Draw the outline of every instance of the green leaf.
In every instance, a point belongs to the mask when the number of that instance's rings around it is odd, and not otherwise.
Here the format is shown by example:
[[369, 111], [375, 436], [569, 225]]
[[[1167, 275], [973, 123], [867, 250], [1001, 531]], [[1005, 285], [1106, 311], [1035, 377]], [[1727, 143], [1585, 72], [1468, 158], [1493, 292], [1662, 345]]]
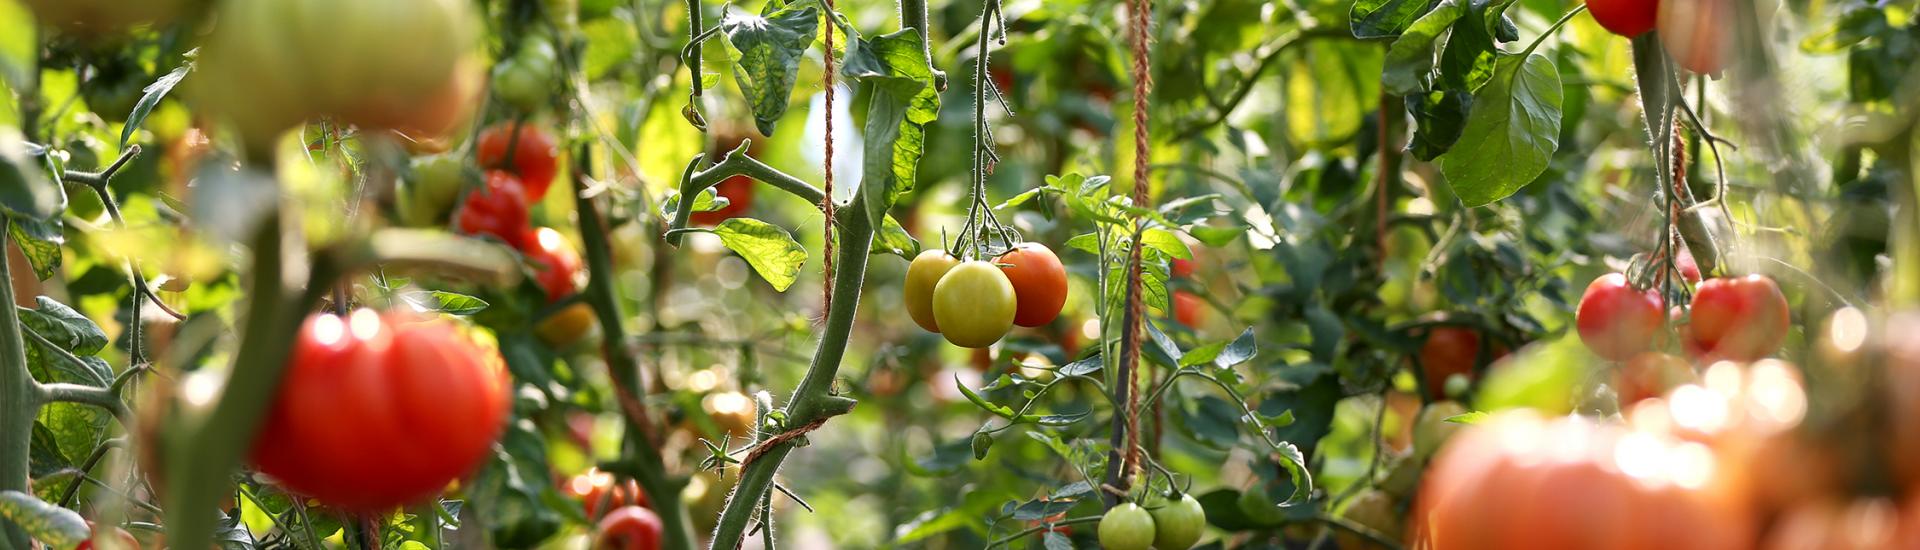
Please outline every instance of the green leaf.
[[797, 75], [799, 62], [817, 35], [818, 13], [812, 6], [799, 9], [783, 9], [764, 17], [730, 10], [721, 23], [730, 52], [737, 52], [738, 59], [733, 68], [736, 82], [751, 106], [757, 127], [763, 135], [772, 135], [775, 124], [786, 112]]
[[1253, 329], [1249, 327], [1240, 335], [1223, 349], [1213, 360], [1214, 364], [1221, 368], [1228, 368], [1252, 360], [1258, 353], [1256, 340]]
[[993, 207], [994, 210], [999, 211], [1016, 208], [1037, 197], [1048, 188], [1044, 187], [1037, 187], [1015, 195]]
[[1157, 251], [1169, 257], [1178, 259], [1191, 260], [1193, 255], [1189, 247], [1176, 235], [1169, 231], [1161, 229], [1149, 229], [1142, 233], [1141, 240], [1142, 245]]
[[[716, 211], [726, 207], [730, 204], [730, 200], [725, 197], [715, 197], [712, 188], [702, 190], [695, 198], [690, 212], [705, 212]], [[679, 205], [680, 195], [676, 192], [668, 195], [666, 199], [661, 203], [660, 208], [661, 213], [664, 218], [671, 219], [675, 216]]]
[[1351, 31], [1356, 38], [1367, 39], [1392, 37], [1403, 32], [1432, 5], [1432, 0], [1356, 0], [1349, 13]]
[[1486, 205], [1512, 195], [1541, 174], [1557, 148], [1560, 130], [1562, 89], [1557, 70], [1549, 58], [1537, 53], [1526, 57], [1508, 56], [1499, 60], [1493, 78], [1480, 90], [1459, 142], [1441, 159], [1443, 172], [1455, 193], [1469, 207]]
[[482, 299], [464, 294], [435, 290], [422, 290], [401, 293], [399, 297], [417, 312], [436, 312], [462, 316], [473, 315], [486, 309], [490, 304]]
[[921, 252], [921, 246], [918, 240], [908, 233], [894, 217], [889, 215], [884, 218], [874, 243], [872, 253], [877, 254], [889, 253], [897, 255], [910, 261]]
[[1064, 365], [1057, 370], [1056, 374], [1063, 377], [1072, 376], [1086, 376], [1097, 372], [1104, 368], [1104, 361], [1101, 355], [1096, 354]]
[[1226, 227], [1222, 227], [1206, 225], [1196, 225], [1188, 228], [1188, 233], [1204, 244], [1213, 247], [1223, 247], [1231, 243], [1249, 229], [1243, 225], [1237, 225]]
[[984, 460], [993, 445], [994, 440], [991, 434], [983, 431], [976, 431], [972, 437], [971, 442], [971, 448], [975, 460]]
[[1155, 323], [1147, 322], [1144, 324], [1146, 334], [1153, 345], [1149, 346], [1143, 346], [1143, 351], [1146, 358], [1169, 368], [1178, 368], [1184, 354], [1176, 342], [1157, 327]]
[[841, 73], [853, 79], [873, 85], [863, 135], [865, 151], [860, 197], [870, 219], [880, 219], [902, 193], [912, 190], [916, 183], [918, 163], [925, 152], [925, 126], [937, 117], [940, 106], [939, 93], [934, 88], [934, 72], [927, 59], [921, 35], [914, 28], [851, 43]]
[[0, 492], [0, 515], [26, 531], [29, 536], [52, 547], [61, 548], [73, 547], [88, 539], [90, 531], [85, 519], [72, 510], [59, 507], [26, 493], [8, 490]]
[[1098, 255], [1100, 251], [1099, 248], [1099, 238], [1097, 233], [1085, 233], [1073, 237], [1064, 242], [1067, 248], [1079, 250], [1092, 254]]
[[63, 188], [47, 177], [52, 154], [49, 149], [28, 143], [16, 128], [0, 127], [0, 208], [12, 216], [38, 220], [53, 218], [65, 209], [67, 199]]
[[120, 149], [124, 150], [132, 137], [141, 127], [147, 117], [163, 98], [175, 88], [194, 67], [194, 63], [187, 62], [143, 88], [144, 94], [127, 117], [120, 136]]
[[1386, 90], [1395, 95], [1409, 95], [1420, 89], [1434, 65], [1434, 50], [1438, 37], [1453, 25], [1468, 10], [1455, 0], [1445, 0], [1416, 21], [1392, 43], [1386, 56], [1382, 82]]
[[61, 245], [65, 243], [64, 224], [58, 216], [43, 220], [38, 220], [23, 218], [15, 218], [10, 221], [9, 230], [11, 237], [20, 247], [38, 279], [43, 280], [50, 279], [62, 261]]
[[21, 323], [55, 345], [78, 355], [94, 355], [104, 349], [108, 341], [102, 329], [92, 321], [66, 305], [46, 296], [38, 296], [36, 309], [17, 308]]
[[1465, 413], [1448, 417], [1444, 419], [1445, 422], [1459, 424], [1477, 424], [1485, 420], [1491, 416], [1490, 413], [1483, 411], [1472, 411]]
[[712, 233], [719, 236], [724, 246], [742, 256], [755, 271], [777, 291], [784, 292], [796, 281], [799, 272], [807, 257], [807, 251], [784, 229], [753, 218], [731, 218], [712, 229]]

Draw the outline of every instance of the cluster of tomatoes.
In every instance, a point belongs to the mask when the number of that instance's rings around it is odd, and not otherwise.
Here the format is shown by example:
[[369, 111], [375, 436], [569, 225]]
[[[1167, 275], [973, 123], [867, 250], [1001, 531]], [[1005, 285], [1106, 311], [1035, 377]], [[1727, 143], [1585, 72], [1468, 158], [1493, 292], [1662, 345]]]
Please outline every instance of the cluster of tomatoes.
[[663, 528], [662, 520], [651, 509], [648, 497], [635, 481], [629, 479], [622, 483], [617, 481], [613, 475], [593, 468], [566, 481], [563, 488], [567, 494], [581, 502], [587, 519], [596, 525], [592, 547], [597, 549], [618, 550], [658, 550]]
[[1190, 495], [1183, 495], [1176, 499], [1170, 499], [1150, 509], [1131, 502], [1122, 503], [1108, 510], [1098, 523], [1097, 534], [1101, 546], [1108, 550], [1185, 550], [1192, 547], [1200, 538], [1206, 523], [1204, 510], [1200, 503]]
[[1699, 74], [1717, 74], [1725, 68], [1733, 49], [1733, 33], [1727, 28], [1735, 18], [1739, 0], [1588, 0], [1587, 6], [1595, 21], [1608, 31], [1621, 36], [1636, 37], [1651, 31], [1657, 31], [1663, 47], [1682, 67]]
[[[1791, 318], [1788, 301], [1774, 280], [1761, 275], [1713, 278], [1698, 283], [1688, 310], [1668, 309], [1659, 289], [1637, 288], [1624, 273], [1612, 273], [1594, 280], [1584, 293], [1577, 310], [1576, 325], [1581, 341], [1600, 358], [1622, 363], [1615, 385], [1624, 405], [1650, 397], [1692, 377], [1687, 361], [1662, 352], [1672, 334], [1677, 336], [1679, 348], [1702, 365], [1720, 361], [1753, 362], [1779, 351], [1790, 329]], [[1668, 321], [1677, 323], [1670, 332]]]
[[941, 334], [954, 345], [970, 348], [986, 348], [1001, 340], [1014, 326], [1039, 327], [1051, 322], [1059, 315], [1065, 303], [1068, 289], [1065, 268], [1052, 250], [1041, 244], [1028, 242], [1016, 245], [991, 261], [981, 260], [962, 261], [943, 250], [927, 250], [916, 257], [909, 265], [904, 286], [905, 304], [912, 319], [925, 330]]

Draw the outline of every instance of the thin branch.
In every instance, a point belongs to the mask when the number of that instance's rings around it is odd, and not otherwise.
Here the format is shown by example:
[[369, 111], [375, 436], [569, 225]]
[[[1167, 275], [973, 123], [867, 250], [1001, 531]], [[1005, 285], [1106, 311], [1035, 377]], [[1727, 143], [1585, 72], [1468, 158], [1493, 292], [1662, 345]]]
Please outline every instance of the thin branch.
[[110, 392], [106, 388], [81, 384], [65, 383], [38, 384], [39, 396], [42, 403], [62, 402], [89, 405], [108, 410], [125, 426], [133, 426], [130, 410], [117, 396]]

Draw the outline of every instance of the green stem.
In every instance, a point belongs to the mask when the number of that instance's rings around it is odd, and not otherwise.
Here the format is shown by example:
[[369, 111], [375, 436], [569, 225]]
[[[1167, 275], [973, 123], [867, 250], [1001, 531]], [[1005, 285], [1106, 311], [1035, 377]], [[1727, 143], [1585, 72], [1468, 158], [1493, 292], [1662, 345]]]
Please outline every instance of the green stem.
[[[1662, 196], [1677, 192], [1673, 187], [1673, 119], [1669, 117], [1674, 103], [1680, 100], [1679, 90], [1673, 76], [1674, 67], [1655, 33], [1647, 33], [1633, 39], [1632, 44], [1636, 78], [1639, 84], [1643, 105], [1643, 119], [1654, 146], [1657, 180], [1662, 189]], [[1721, 249], [1710, 230], [1702, 212], [1692, 210], [1693, 200], [1681, 200], [1676, 226], [1703, 274], [1719, 273], [1722, 261]]]
[[[36, 393], [36, 386], [27, 367], [24, 342], [16, 308], [6, 306], [0, 314], [0, 491], [29, 491], [29, 459], [34, 421], [39, 404]], [[28, 549], [32, 543], [23, 529], [9, 521], [0, 521], [0, 549]], [[6, 261], [0, 261], [0, 304], [11, 306], [15, 303], [12, 285], [5, 283], [12, 278]], [[0, 231], [0, 250], [9, 245], [9, 231]], [[11, 223], [6, 216], [0, 216], [0, 229]]]
[[131, 413], [127, 406], [113, 393], [106, 388], [70, 383], [51, 383], [38, 385], [39, 401], [44, 404], [57, 402], [76, 403], [94, 406], [107, 410], [125, 426], [131, 426]]
[[679, 204], [666, 237], [669, 243], [678, 247], [684, 234], [680, 231], [688, 226], [692, 213], [691, 204], [699, 194], [726, 179], [738, 175], [744, 175], [777, 188], [816, 205], [822, 201], [824, 192], [800, 179], [780, 171], [752, 157], [746, 153], [751, 144], [749, 140], [743, 140], [741, 144], [713, 166], [697, 171], [692, 170], [704, 157], [696, 157], [689, 165], [679, 189]]
[[1910, 126], [1908, 130], [1881, 150], [1891, 165], [1898, 167], [1898, 180], [1894, 186], [1898, 205], [1889, 243], [1892, 250], [1894, 276], [1888, 304], [1896, 309], [1909, 309], [1920, 307], [1920, 175], [1915, 175], [1920, 168], [1914, 161], [1914, 129]]

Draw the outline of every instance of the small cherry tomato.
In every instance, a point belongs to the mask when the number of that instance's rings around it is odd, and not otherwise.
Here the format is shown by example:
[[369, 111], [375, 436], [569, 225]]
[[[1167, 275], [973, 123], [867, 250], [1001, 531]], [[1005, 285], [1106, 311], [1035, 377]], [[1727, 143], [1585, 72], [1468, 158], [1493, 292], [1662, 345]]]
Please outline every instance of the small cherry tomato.
[[1129, 502], [1118, 505], [1107, 511], [1098, 524], [1097, 532], [1100, 545], [1107, 550], [1147, 550], [1155, 543], [1156, 529], [1154, 520], [1146, 510], [1136, 504]]
[[1011, 329], [1017, 308], [1014, 288], [1004, 273], [996, 265], [983, 261], [976, 260], [962, 263], [952, 268], [936, 284], [933, 295], [933, 309], [936, 322], [949, 342], [961, 347], [978, 348], [988, 347], [997, 342]]
[[511, 174], [503, 171], [489, 171], [486, 176], [485, 187], [468, 192], [463, 205], [456, 216], [456, 227], [464, 234], [493, 236], [516, 248], [527, 246], [526, 238], [530, 235], [527, 197], [519, 179]]
[[903, 287], [905, 308], [913, 321], [927, 331], [935, 333], [941, 332], [934, 315], [933, 295], [935, 287], [943, 276], [955, 266], [959, 264], [959, 260], [943, 250], [929, 249], [917, 255], [909, 265]]
[[548, 103], [552, 93], [558, 57], [552, 45], [543, 40], [526, 40], [514, 55], [499, 62], [494, 68], [492, 90], [502, 101], [524, 112], [531, 112]]
[[742, 175], [736, 175], [723, 180], [712, 189], [716, 197], [725, 198], [729, 202], [726, 206], [710, 211], [692, 213], [690, 220], [693, 224], [705, 226], [717, 225], [724, 220], [744, 215], [754, 202], [755, 183], [752, 178]]
[[1612, 361], [1627, 360], [1635, 355], [1652, 349], [1663, 328], [1663, 302], [1656, 290], [1634, 290], [1624, 274], [1610, 273], [1595, 280], [1589, 285], [1578, 306], [1576, 324], [1582, 341], [1597, 355]]
[[[534, 124], [508, 121], [495, 124], [482, 132], [478, 140], [477, 161], [482, 168], [490, 170], [503, 170], [517, 175], [525, 187], [528, 200], [534, 202], [541, 200], [553, 182], [558, 170], [559, 144], [550, 132]], [[513, 157], [508, 160], [509, 151]], [[520, 128], [515, 131], [516, 123]]]
[[1784, 295], [1774, 281], [1762, 275], [1749, 275], [1741, 277], [1716, 278], [1703, 282], [1695, 293], [1686, 332], [1690, 349], [1697, 350], [1703, 357], [1748, 362], [1766, 357], [1781, 348], [1790, 328], [1790, 307]]
[[1206, 306], [1205, 300], [1188, 291], [1181, 290], [1175, 292], [1172, 297], [1175, 320], [1181, 324], [1190, 328], [1198, 328], [1202, 319]]
[[542, 319], [535, 327], [535, 335], [552, 348], [557, 349], [567, 349], [592, 332], [597, 319], [593, 309], [585, 302], [576, 302]]
[[630, 506], [649, 506], [650, 502], [647, 496], [634, 480], [630, 479], [620, 483], [612, 474], [595, 469], [589, 470], [573, 477], [562, 487], [568, 494], [582, 502], [587, 518], [591, 521], [600, 521], [604, 512]]
[[1183, 494], [1180, 499], [1169, 502], [1161, 507], [1150, 511], [1155, 531], [1153, 548], [1161, 550], [1185, 550], [1192, 547], [1200, 539], [1206, 524], [1206, 518], [1204, 510], [1200, 503], [1190, 495]]
[[[1392, 496], [1381, 490], [1370, 488], [1353, 497], [1340, 515], [1347, 520], [1370, 529], [1393, 540], [1399, 540], [1403, 528], [1399, 519], [1401, 515]], [[1343, 550], [1379, 550], [1384, 548], [1371, 540], [1342, 530], [1336, 530], [1334, 534], [1339, 548]]]
[[596, 550], [659, 550], [660, 542], [663, 525], [659, 517], [651, 510], [637, 506], [626, 506], [614, 510], [601, 520], [596, 528], [592, 547]]
[[1048, 248], [1037, 243], [1028, 242], [1018, 245], [996, 260], [1015, 289], [1017, 305], [1014, 324], [1024, 327], [1039, 327], [1051, 322], [1058, 316], [1066, 300], [1068, 288], [1065, 268], [1056, 255]]
[[527, 247], [523, 252], [528, 262], [533, 266], [537, 281], [546, 293], [549, 304], [576, 292], [582, 263], [580, 256], [562, 234], [552, 228], [541, 227], [534, 230], [532, 235], [524, 237], [522, 241]]
[[1654, 29], [1659, 16], [1660, 0], [1587, 0], [1588, 10], [1598, 24], [1611, 33], [1629, 38], [1638, 36]]

